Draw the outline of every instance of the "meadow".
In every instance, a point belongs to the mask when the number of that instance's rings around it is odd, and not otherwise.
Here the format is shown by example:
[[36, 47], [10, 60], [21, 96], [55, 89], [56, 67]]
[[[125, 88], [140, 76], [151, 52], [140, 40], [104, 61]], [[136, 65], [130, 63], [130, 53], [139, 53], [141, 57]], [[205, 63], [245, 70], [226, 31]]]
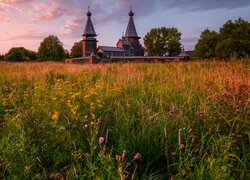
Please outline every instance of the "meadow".
[[10, 63], [0, 62], [0, 179], [168, 179], [250, 179], [250, 64], [246, 61], [235, 62], [213, 61], [198, 61], [194, 62], [178, 62], [162, 63], [114, 64], [80, 65], [49, 62], [41, 63]]

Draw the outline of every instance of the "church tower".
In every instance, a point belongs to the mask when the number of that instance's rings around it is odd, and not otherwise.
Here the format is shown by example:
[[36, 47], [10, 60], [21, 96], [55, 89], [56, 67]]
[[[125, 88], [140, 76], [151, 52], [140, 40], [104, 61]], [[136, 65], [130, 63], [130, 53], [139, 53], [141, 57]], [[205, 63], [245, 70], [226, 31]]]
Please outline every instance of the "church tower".
[[87, 20], [84, 31], [82, 36], [83, 36], [82, 44], [83, 56], [86, 57], [90, 56], [92, 52], [95, 54], [96, 54], [97, 44], [96, 36], [97, 36], [94, 29], [91, 19], [91, 15], [92, 15], [88, 7], [87, 18]]
[[133, 10], [132, 12], [132, 6], [130, 10], [130, 11], [128, 15], [129, 15], [129, 20], [126, 31], [125, 36], [122, 38], [124, 39], [130, 43], [132, 45], [134, 54], [136, 56], [144, 56], [144, 49], [140, 43], [139, 41], [140, 37], [137, 34], [133, 18], [134, 14]]

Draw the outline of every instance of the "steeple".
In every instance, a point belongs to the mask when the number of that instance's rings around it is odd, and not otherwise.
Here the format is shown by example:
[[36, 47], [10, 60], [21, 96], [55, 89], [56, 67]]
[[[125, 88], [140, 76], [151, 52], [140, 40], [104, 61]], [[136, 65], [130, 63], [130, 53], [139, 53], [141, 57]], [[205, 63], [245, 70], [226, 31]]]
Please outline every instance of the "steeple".
[[97, 36], [94, 29], [91, 19], [92, 12], [91, 14], [90, 9], [88, 6], [87, 18], [88, 16], [84, 31], [82, 36], [87, 37], [93, 37]]
[[134, 14], [134, 12], [132, 10], [132, 5], [130, 8], [130, 11], [128, 15], [129, 15], [129, 20], [126, 31], [125, 36], [126, 37], [135, 37], [139, 38], [137, 34], [133, 18]]
[[140, 43], [139, 41], [140, 37], [138, 37], [135, 26], [133, 18], [134, 14], [133, 9], [132, 11], [132, 6], [130, 6], [130, 11], [128, 15], [129, 15], [129, 20], [126, 31], [124, 38], [123, 36], [122, 39], [128, 42], [126, 43], [129, 44], [132, 48], [130, 50], [130, 54], [134, 55], [135, 56], [143, 56], [144, 54], [144, 49]]
[[82, 36], [83, 36], [82, 44], [83, 56], [86, 57], [90, 56], [92, 52], [95, 54], [96, 54], [97, 45], [97, 41], [96, 39], [97, 33], [96, 35], [91, 19], [92, 12], [91, 14], [90, 10], [88, 6], [87, 19], [87, 20], [84, 31]]

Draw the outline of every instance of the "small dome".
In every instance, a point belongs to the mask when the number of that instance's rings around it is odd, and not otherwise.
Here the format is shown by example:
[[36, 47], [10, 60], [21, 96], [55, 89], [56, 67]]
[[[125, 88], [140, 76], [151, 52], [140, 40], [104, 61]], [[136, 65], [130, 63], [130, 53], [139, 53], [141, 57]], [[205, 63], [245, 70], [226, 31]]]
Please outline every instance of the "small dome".
[[87, 16], [91, 16], [92, 14], [89, 10], [87, 13]]
[[129, 15], [130, 16], [134, 16], [134, 14], [132, 10], [130, 10]]

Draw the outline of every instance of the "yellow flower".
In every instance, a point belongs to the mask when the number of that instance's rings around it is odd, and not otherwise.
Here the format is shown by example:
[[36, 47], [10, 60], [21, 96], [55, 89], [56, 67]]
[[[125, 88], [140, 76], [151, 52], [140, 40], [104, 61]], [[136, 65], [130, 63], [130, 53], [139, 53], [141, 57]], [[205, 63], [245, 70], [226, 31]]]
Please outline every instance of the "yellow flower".
[[59, 117], [59, 112], [56, 111], [53, 115], [52, 118], [53, 121], [57, 122]]

